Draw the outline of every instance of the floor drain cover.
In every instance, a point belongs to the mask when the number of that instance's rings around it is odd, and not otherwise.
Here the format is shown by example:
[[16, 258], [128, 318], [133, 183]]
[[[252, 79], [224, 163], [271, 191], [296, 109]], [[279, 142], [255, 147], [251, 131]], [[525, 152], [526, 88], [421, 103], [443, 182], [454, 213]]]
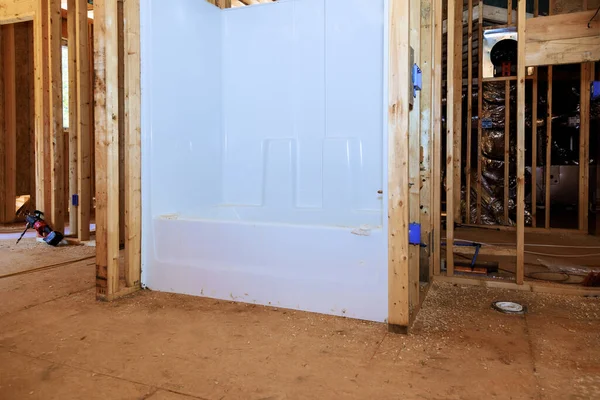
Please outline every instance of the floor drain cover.
[[501, 301], [496, 302], [492, 303], [492, 307], [496, 310], [504, 313], [513, 314], [521, 314], [525, 312], [525, 307], [520, 304], [513, 302]]

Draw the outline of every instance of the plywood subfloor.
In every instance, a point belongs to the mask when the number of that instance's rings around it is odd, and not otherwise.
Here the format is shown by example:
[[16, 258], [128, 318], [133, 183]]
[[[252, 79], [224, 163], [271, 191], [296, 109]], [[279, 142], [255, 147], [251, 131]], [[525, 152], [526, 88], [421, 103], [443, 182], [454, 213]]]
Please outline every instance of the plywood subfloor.
[[[84, 261], [40, 272], [0, 279], [0, 399], [182, 399], [583, 399], [600, 398], [600, 299], [580, 298], [446, 284], [433, 284], [410, 336], [388, 335], [385, 325], [293, 311], [154, 292], [143, 291], [109, 304], [94, 301], [94, 266]], [[12, 242], [0, 242], [0, 259], [5, 263], [29, 268], [40, 262], [52, 263], [55, 251], [37, 243], [16, 251]], [[490, 308], [490, 302], [499, 299], [519, 300], [530, 308], [526, 317], [499, 314]], [[35, 263], [29, 255], [35, 250]]]

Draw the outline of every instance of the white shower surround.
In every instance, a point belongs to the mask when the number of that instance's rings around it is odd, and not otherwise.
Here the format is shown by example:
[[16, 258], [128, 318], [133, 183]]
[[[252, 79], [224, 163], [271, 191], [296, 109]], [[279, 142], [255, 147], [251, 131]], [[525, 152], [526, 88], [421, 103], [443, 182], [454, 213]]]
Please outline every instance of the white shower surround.
[[387, 177], [387, 0], [283, 0], [269, 4], [221, 10], [201, 0], [141, 0], [142, 28], [142, 191], [143, 201], [142, 284], [150, 289], [276, 306], [383, 322], [388, 312]]

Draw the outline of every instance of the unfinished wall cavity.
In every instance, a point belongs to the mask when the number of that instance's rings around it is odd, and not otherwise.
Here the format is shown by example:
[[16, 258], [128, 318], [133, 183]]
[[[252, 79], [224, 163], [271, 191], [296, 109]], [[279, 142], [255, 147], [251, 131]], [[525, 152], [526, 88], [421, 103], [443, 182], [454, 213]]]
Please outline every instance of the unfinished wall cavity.
[[182, 0], [167, 3], [156, 0], [142, 1], [143, 174], [144, 202], [143, 283], [152, 289], [279, 306], [381, 321], [387, 317], [387, 227], [383, 216], [385, 192], [384, 73], [384, 0], [373, 1], [315, 0], [290, 0], [250, 7], [221, 10], [205, 2]]

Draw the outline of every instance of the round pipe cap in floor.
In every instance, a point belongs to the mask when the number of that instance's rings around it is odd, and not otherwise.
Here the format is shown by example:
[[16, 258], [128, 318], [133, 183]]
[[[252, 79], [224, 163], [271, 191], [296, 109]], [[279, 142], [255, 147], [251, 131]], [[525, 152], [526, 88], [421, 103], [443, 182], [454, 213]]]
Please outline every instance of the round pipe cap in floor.
[[492, 308], [498, 311], [508, 314], [522, 314], [526, 312], [526, 308], [522, 305], [518, 303], [507, 301], [497, 301], [492, 303]]

